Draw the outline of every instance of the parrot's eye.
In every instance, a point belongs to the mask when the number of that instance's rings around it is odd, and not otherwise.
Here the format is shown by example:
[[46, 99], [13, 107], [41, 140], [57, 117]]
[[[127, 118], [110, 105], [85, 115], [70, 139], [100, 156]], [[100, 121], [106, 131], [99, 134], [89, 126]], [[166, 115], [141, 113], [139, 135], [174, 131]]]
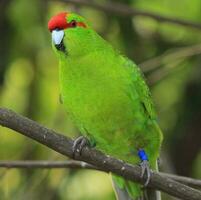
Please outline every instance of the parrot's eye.
[[76, 27], [77, 26], [77, 22], [74, 20], [73, 19], [70, 23], [70, 27]]

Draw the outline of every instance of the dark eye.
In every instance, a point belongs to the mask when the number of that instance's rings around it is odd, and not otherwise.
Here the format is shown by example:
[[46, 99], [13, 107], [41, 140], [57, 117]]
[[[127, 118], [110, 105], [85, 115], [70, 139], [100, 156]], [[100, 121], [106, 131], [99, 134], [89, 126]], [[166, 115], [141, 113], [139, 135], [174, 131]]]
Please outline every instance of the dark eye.
[[74, 20], [73, 19], [70, 23], [71, 28], [72, 27], [76, 27], [77, 26], [77, 22]]

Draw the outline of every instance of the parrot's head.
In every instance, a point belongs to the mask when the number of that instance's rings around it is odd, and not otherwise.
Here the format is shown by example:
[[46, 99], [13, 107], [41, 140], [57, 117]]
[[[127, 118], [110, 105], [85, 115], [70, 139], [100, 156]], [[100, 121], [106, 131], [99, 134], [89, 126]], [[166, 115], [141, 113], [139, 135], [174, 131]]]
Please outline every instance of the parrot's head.
[[71, 55], [78, 56], [85, 53], [90, 50], [92, 51], [94, 50], [89, 48], [91, 47], [92, 49], [94, 42], [93, 37], [95, 33], [90, 27], [87, 22], [84, 18], [74, 13], [71, 13], [63, 12], [54, 16], [49, 20], [48, 24], [48, 28], [52, 35], [52, 42], [53, 48], [56, 53], [60, 55]]

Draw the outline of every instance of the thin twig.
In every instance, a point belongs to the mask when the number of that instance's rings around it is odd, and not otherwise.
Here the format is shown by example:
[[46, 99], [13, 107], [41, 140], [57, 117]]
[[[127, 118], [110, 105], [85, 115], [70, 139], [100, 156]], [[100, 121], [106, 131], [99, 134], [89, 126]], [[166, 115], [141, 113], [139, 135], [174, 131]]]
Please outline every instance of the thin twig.
[[90, 7], [94, 9], [100, 10], [108, 13], [113, 14], [120, 16], [131, 16], [129, 17], [135, 16], [139, 16], [148, 17], [156, 20], [160, 22], [164, 22], [169, 23], [180, 25], [187, 27], [195, 28], [201, 30], [201, 25], [200, 23], [192, 22], [186, 20], [178, 19], [176, 18], [163, 16], [152, 12], [145, 11], [139, 10], [141, 9], [132, 8], [124, 4], [116, 3], [112, 2], [108, 3], [99, 3], [91, 1], [85, 0], [58, 0], [60, 1], [77, 5], [85, 6]]
[[144, 73], [148, 73], [157, 69], [161, 66], [164, 65], [174, 62], [178, 60], [183, 60], [188, 57], [201, 54], [201, 44], [199, 44], [195, 45], [186, 47], [177, 48], [171, 51], [170, 50], [162, 55], [152, 58], [139, 64], [140, 67]]
[[0, 161], [0, 168], [20, 168], [25, 169], [23, 168], [31, 169], [42, 168], [46, 169], [57, 168], [64, 168], [81, 169], [86, 169], [101, 170], [101, 169], [82, 161], [71, 160], [65, 161], [56, 161], [38, 160], [28, 160], [22, 161], [18, 160], [20, 161]]
[[181, 71], [187, 65], [182, 65], [182, 62], [189, 57], [201, 54], [201, 44], [197, 44], [199, 45], [195, 45], [187, 47], [177, 48], [177, 49], [173, 51], [169, 51], [157, 57], [155, 57], [146, 61], [145, 61], [139, 65], [142, 70], [147, 76], [147, 81], [150, 86], [153, 86], [157, 84], [164, 79], [172, 74], [175, 74], [176, 71]]
[[187, 65], [182, 65], [182, 60], [178, 60], [177, 62], [171, 64], [171, 66], [169, 63], [168, 67], [162, 68], [158, 68], [160, 69], [156, 70], [148, 75], [147, 80], [148, 83], [151, 87], [156, 85], [157, 84], [161, 82], [159, 81], [163, 81], [163, 80], [171, 75], [175, 74], [182, 71], [186, 66]]
[[[0, 168], [16, 168], [25, 169], [23, 168], [30, 169], [35, 169], [39, 168], [46, 169], [64, 168], [77, 169], [87, 169], [98, 170], [102, 171], [102, 169], [96, 167], [85, 162], [81, 161], [70, 160], [64, 161], [56, 161], [36, 160], [26, 160], [24, 161], [0, 161]], [[190, 186], [198, 188], [201, 188], [201, 180], [194, 179], [192, 178], [174, 175], [160, 172], [159, 174], [162, 176], [167, 176], [165, 177], [171, 178], [177, 181]]]
[[[99, 168], [104, 171], [108, 171], [114, 173], [127, 179], [133, 181], [143, 184], [147, 178], [145, 177], [141, 178], [141, 170], [139, 166], [131, 165], [122, 161], [103, 154], [103, 153], [97, 150], [86, 147], [82, 149], [82, 154], [74, 155], [72, 150], [73, 148], [73, 140], [43, 126], [34, 121], [20, 115], [8, 109], [0, 108], [0, 125], [7, 127], [14, 130], [27, 137], [31, 138], [36, 141], [58, 152], [71, 158], [78, 160], [84, 161], [98, 167]], [[163, 191], [173, 196], [186, 200], [201, 200], [201, 192], [198, 190], [189, 187], [159, 174], [153, 171], [148, 187]]]

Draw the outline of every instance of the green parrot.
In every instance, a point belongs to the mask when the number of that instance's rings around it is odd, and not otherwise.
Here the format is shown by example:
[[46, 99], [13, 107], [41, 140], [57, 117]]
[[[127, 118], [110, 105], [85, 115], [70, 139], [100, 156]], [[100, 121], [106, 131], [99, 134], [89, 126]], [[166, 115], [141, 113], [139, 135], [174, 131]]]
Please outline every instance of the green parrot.
[[[79, 152], [88, 140], [90, 145], [95, 144], [98, 149], [105, 153], [129, 163], [134, 164], [139, 164], [142, 168], [142, 176], [146, 173], [147, 177], [146, 186], [150, 178], [150, 169], [157, 170], [157, 160], [159, 156], [160, 148], [162, 140], [162, 134], [156, 120], [156, 115], [148, 87], [139, 68], [130, 60], [122, 55], [94, 31], [86, 20], [82, 17], [74, 13], [62, 12], [50, 19], [48, 23], [48, 28], [52, 35], [52, 43], [53, 49], [59, 60], [59, 72], [61, 96], [64, 106], [72, 120], [81, 132], [82, 136], [76, 139], [74, 145], [74, 150]], [[112, 174], [112, 177], [118, 200], [128, 199], [133, 200], [143, 199], [142, 185], [126, 180], [121, 177]]]

